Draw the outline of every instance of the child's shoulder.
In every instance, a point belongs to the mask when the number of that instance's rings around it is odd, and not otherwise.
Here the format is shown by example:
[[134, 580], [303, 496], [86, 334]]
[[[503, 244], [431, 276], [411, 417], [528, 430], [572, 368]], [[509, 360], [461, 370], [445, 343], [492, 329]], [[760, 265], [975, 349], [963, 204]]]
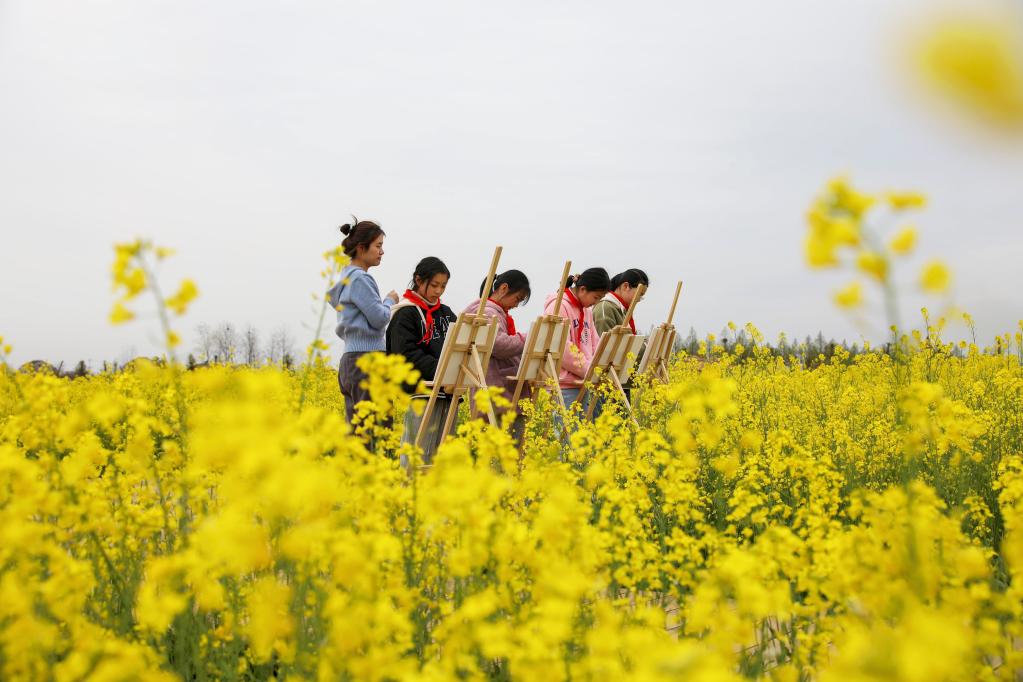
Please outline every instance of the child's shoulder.
[[413, 321], [418, 321], [422, 316], [417, 306], [406, 301], [401, 301], [392, 308], [391, 322], [406, 323]]

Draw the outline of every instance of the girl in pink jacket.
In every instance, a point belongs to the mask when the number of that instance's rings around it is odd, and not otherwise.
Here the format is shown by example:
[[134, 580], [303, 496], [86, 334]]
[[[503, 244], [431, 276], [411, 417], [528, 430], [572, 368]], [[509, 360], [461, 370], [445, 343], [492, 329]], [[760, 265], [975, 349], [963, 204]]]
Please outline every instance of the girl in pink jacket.
[[[569, 277], [563, 296], [559, 314], [570, 321], [569, 338], [563, 357], [559, 381], [566, 404], [570, 403], [578, 397], [580, 387], [598, 346], [599, 336], [594, 321], [592, 307], [605, 296], [610, 289], [610, 277], [604, 268], [589, 268], [580, 275]], [[552, 293], [545, 301], [545, 314], [553, 314], [557, 295]]]
[[[492, 288], [485, 305], [484, 314], [496, 319], [498, 324], [495, 342], [486, 376], [487, 385], [492, 387], [496, 386], [504, 389], [505, 397], [510, 401], [513, 396], [513, 391], [505, 377], [517, 374], [525, 343], [525, 334], [518, 330], [510, 312], [527, 301], [531, 293], [529, 281], [525, 274], [518, 270], [509, 270], [496, 276]], [[467, 307], [463, 312], [475, 314], [479, 305], [479, 298]], [[485, 280], [480, 286], [480, 297], [484, 295]]]

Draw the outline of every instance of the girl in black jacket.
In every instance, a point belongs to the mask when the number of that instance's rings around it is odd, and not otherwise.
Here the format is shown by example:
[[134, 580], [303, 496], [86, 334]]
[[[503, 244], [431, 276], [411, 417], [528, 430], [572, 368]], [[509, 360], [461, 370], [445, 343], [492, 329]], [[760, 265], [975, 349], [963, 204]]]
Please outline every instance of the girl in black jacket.
[[[457, 319], [453, 311], [440, 300], [450, 278], [449, 270], [439, 258], [426, 257], [417, 265], [408, 289], [398, 304], [392, 307], [391, 318], [386, 334], [386, 352], [404, 356], [420, 372], [422, 381], [433, 381], [447, 330]], [[437, 402], [422, 442], [425, 464], [430, 462], [440, 439], [440, 432], [449, 409], [454, 409], [449, 398], [443, 397]], [[412, 408], [406, 412], [402, 443], [413, 443], [422, 418]], [[413, 399], [425, 399], [427, 396], [414, 396]]]

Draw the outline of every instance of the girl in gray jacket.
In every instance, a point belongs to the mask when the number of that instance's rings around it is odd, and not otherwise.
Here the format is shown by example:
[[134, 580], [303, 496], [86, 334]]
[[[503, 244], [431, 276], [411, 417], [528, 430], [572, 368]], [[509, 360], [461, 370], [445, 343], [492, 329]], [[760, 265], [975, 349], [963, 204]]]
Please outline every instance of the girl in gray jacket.
[[385, 233], [375, 222], [353, 220], [352, 224], [341, 225], [340, 230], [346, 236], [341, 246], [352, 261], [342, 270], [340, 281], [327, 292], [331, 303], [337, 311], [336, 333], [346, 344], [340, 363], [338, 374], [339, 385], [345, 400], [346, 421], [352, 423], [356, 403], [370, 399], [368, 391], [360, 386], [367, 376], [356, 365], [357, 360], [366, 353], [385, 350], [385, 334], [390, 318], [391, 307], [398, 301], [398, 294], [392, 290], [382, 300], [376, 281], [368, 272], [369, 268], [379, 265], [384, 254], [383, 245]]

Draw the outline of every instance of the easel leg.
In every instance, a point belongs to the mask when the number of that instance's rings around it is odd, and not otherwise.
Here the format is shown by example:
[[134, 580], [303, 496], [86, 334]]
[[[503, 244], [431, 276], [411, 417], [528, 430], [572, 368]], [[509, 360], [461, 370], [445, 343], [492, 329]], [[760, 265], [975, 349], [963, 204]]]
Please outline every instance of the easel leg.
[[[485, 389], [486, 385], [486, 381], [485, 372], [483, 368], [481, 359], [475, 346], [473, 346], [471, 350], [471, 354], [480, 383]], [[487, 409], [491, 424], [496, 427], [499, 425], [492, 403], [489, 400]]]
[[514, 391], [512, 401], [513, 408], [518, 412], [518, 404], [525, 384], [524, 380], [521, 379], [517, 381], [515, 390]]
[[443, 428], [438, 445], [444, 442], [448, 435], [452, 427], [458, 411], [459, 403], [461, 392], [455, 392], [455, 394], [450, 397], [450, 403], [447, 416], [444, 423]]
[[580, 388], [577, 397], [573, 400], [573, 404], [577, 402], [582, 406], [584, 398], [589, 389], [585, 381]]
[[633, 423], [638, 426], [638, 423], [633, 413], [631, 404], [617, 374], [616, 370], [612, 367], [610, 367], [608, 373], [613, 383], [618, 390]]
[[[595, 409], [600, 397], [598, 390], [600, 385], [599, 383], [593, 386], [592, 394], [592, 398], [586, 412], [586, 417], [588, 420], [592, 420]], [[580, 393], [580, 400], [582, 397], [582, 393]]]
[[[553, 382], [557, 383], [558, 377], [553, 359], [549, 354], [546, 359], [547, 373], [550, 378]], [[563, 409], [567, 410], [567, 406], [565, 402], [564, 397], [559, 387], [557, 391], [558, 400], [562, 408]]]
[[[438, 441], [438, 447], [442, 444], [447, 437], [452, 423], [457, 412], [456, 408], [459, 396], [468, 389], [461, 388], [463, 381], [467, 373], [464, 361], [460, 366], [453, 389], [450, 394], [451, 404], [443, 430]], [[434, 388], [439, 391], [439, 386]], [[424, 419], [424, 428], [426, 423]]]
[[[415, 438], [414, 445], [420, 448], [420, 444], [430, 418], [435, 408], [439, 390], [436, 386], [431, 392], [430, 397], [423, 413], [421, 422]], [[409, 409], [411, 409], [411, 403]]]

